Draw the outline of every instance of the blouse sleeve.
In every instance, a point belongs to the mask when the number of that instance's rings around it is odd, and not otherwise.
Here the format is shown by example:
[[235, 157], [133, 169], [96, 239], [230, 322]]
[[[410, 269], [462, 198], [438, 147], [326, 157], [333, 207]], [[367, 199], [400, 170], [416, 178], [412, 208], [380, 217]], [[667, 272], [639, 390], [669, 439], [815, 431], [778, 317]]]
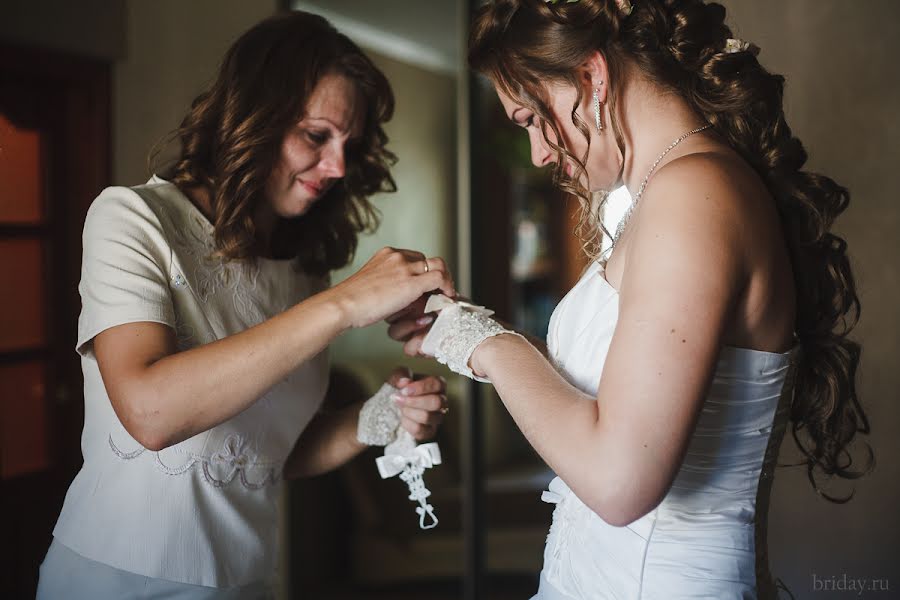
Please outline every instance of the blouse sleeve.
[[171, 260], [171, 251], [158, 218], [143, 198], [128, 187], [112, 187], [105, 190], [91, 205], [86, 218], [83, 234], [83, 258], [79, 290], [82, 301], [76, 349], [82, 356], [92, 356], [92, 339], [106, 329], [122, 324], [147, 321], [161, 323], [175, 328], [175, 315], [168, 283], [168, 273]]

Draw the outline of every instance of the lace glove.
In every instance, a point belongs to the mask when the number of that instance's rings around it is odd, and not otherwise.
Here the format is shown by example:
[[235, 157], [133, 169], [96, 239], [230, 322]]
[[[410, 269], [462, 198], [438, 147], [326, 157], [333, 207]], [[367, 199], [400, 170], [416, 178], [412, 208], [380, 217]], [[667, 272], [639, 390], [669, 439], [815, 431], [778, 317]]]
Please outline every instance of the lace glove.
[[[420, 503], [416, 510], [419, 517], [419, 524], [421, 529], [431, 529], [439, 523], [432, 505], [425, 501], [432, 494], [424, 485], [423, 474], [425, 470], [441, 463], [441, 456], [438, 444], [434, 442], [418, 445], [410, 433], [400, 426], [401, 412], [390, 397], [399, 390], [386, 382], [374, 396], [365, 402], [360, 412], [357, 430], [357, 439], [365, 445], [385, 446], [385, 455], [376, 459], [376, 465], [382, 478], [386, 479], [398, 475], [407, 485], [410, 492], [409, 499]], [[430, 518], [430, 522], [426, 524], [426, 517]]]
[[360, 411], [357, 430], [357, 438], [360, 443], [373, 446], [386, 446], [395, 441], [401, 420], [400, 410], [392, 400], [391, 395], [397, 393], [398, 389], [385, 382], [378, 391], [368, 400], [364, 404]]
[[477, 346], [490, 337], [502, 334], [510, 334], [523, 337], [519, 334], [504, 328], [491, 317], [494, 311], [462, 301], [455, 301], [441, 294], [431, 295], [423, 312], [439, 312], [429, 332], [422, 341], [421, 352], [430, 355], [455, 372], [481, 382], [490, 383], [488, 379], [474, 375], [469, 365], [469, 361]]

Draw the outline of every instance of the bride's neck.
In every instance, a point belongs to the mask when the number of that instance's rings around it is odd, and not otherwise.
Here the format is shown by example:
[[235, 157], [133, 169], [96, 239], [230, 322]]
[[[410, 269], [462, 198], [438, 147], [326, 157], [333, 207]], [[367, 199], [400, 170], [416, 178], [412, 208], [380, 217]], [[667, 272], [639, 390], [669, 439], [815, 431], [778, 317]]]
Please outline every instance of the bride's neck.
[[[623, 171], [623, 181], [632, 195], [636, 193], [653, 164], [672, 142], [685, 133], [705, 124], [705, 120], [683, 99], [676, 94], [642, 78], [634, 78], [624, 90], [620, 100], [622, 131], [625, 148]], [[673, 150], [663, 159], [666, 163], [680, 153]]]

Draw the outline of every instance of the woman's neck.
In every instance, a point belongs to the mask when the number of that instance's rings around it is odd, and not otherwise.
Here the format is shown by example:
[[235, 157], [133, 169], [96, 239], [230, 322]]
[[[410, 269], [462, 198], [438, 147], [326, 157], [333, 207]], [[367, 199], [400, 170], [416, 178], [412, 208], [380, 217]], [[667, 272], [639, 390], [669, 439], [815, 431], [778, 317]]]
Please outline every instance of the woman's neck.
[[[705, 120], [678, 95], [640, 78], [633, 78], [632, 83], [625, 88], [620, 101], [622, 130], [625, 148], [622, 178], [630, 193], [634, 196], [653, 165], [672, 142], [687, 132], [704, 125]], [[656, 168], [690, 151], [690, 144], [683, 144], [670, 152]]]
[[212, 206], [212, 197], [210, 192], [205, 186], [198, 186], [181, 190], [191, 202], [206, 218], [209, 222], [214, 224], [214, 212]]
[[[269, 257], [271, 253], [271, 239], [277, 223], [277, 217], [268, 205], [263, 204], [256, 211], [253, 219], [256, 230], [256, 241], [257, 247], [256, 251], [260, 256]], [[215, 224], [211, 190], [204, 186], [198, 186], [183, 191], [189, 199], [207, 219], [211, 223]]]

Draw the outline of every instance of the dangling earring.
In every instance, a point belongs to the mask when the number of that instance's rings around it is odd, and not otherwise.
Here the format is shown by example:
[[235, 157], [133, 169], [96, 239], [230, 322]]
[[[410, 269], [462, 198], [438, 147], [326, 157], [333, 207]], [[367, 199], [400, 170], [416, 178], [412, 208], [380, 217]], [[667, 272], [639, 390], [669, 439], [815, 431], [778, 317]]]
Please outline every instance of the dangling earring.
[[[603, 128], [601, 120], [601, 105], [600, 101], [599, 88], [595, 88], [593, 95], [593, 101], [595, 116], [595, 122], [598, 134], [602, 134]], [[602, 80], [599, 84], [602, 85]]]

